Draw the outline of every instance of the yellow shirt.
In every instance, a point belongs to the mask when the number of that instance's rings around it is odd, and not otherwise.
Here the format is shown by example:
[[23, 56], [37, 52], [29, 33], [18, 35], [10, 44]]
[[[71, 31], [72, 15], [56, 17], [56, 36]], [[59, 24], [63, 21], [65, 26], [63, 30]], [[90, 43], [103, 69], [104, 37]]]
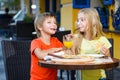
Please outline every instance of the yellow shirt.
[[90, 41], [83, 38], [81, 45], [81, 54], [97, 54], [95, 53], [99, 54], [100, 52], [100, 47], [104, 45], [105, 47], [110, 48], [111, 46], [111, 45], [107, 38], [103, 36], [98, 39], [94, 40], [92, 40]]
[[[81, 53], [82, 54], [99, 54], [100, 52], [100, 47], [104, 45], [105, 46], [108, 48], [112, 47], [111, 46], [111, 45], [107, 38], [103, 36], [99, 38], [100, 39], [92, 40], [90, 41], [83, 38], [81, 45], [81, 51], [80, 49]], [[100, 69], [98, 70], [81, 70], [82, 76], [81, 74], [82, 80], [99, 80], [101, 78], [105, 78], [106, 77], [105, 72], [106, 71]]]

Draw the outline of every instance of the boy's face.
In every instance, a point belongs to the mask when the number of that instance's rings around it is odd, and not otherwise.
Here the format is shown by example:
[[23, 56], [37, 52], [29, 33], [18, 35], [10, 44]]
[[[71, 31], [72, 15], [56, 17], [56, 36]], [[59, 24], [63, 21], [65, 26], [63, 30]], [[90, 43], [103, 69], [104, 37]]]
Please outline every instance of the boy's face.
[[84, 32], [88, 31], [89, 26], [89, 22], [86, 15], [83, 13], [79, 13], [78, 16], [77, 23], [77, 27], [78, 27], [80, 32]]
[[57, 30], [57, 28], [56, 19], [53, 17], [48, 17], [48, 19], [47, 17], [43, 23], [43, 26], [41, 28], [42, 31], [46, 33], [52, 35], [53, 33], [54, 35]]

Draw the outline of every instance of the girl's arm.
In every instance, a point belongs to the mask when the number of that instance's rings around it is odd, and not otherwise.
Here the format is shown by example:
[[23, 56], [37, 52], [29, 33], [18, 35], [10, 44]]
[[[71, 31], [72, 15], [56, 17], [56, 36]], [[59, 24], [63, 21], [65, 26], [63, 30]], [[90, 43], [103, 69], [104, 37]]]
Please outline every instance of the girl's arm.
[[53, 48], [46, 50], [41, 50], [40, 48], [36, 48], [34, 51], [35, 55], [40, 59], [42, 59], [50, 53], [52, 53], [57, 52], [62, 50], [64, 48]]
[[100, 48], [100, 52], [105, 55], [107, 56], [111, 56], [110, 53], [110, 47], [112, 47], [111, 43], [109, 41], [106, 37], [101, 37], [101, 41], [104, 43]]
[[73, 55], [76, 55], [80, 53], [79, 51], [78, 53], [78, 48], [81, 44], [81, 39], [79, 39], [77, 34], [74, 34], [73, 37], [73, 45], [71, 49]]

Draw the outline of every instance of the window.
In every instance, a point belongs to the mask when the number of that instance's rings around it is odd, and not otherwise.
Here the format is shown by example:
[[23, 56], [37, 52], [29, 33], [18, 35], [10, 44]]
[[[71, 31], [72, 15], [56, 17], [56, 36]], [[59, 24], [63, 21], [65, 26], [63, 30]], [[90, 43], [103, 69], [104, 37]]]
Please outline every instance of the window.
[[20, 0], [1, 0], [0, 3], [0, 14], [3, 14], [4, 12], [5, 7], [9, 7], [9, 13], [13, 14], [19, 10], [20, 8]]
[[73, 0], [73, 8], [85, 8], [90, 7], [90, 0]]

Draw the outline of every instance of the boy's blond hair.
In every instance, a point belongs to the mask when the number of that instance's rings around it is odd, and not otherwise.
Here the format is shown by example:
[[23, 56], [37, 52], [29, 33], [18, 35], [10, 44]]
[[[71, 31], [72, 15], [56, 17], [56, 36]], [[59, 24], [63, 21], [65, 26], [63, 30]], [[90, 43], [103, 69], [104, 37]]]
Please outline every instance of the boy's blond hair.
[[37, 34], [37, 37], [40, 37], [41, 36], [41, 32], [40, 32], [39, 28], [43, 26], [43, 22], [49, 17], [54, 17], [56, 19], [54, 14], [47, 12], [46, 13], [40, 14], [37, 16], [36, 17], [34, 21], [34, 27]]

